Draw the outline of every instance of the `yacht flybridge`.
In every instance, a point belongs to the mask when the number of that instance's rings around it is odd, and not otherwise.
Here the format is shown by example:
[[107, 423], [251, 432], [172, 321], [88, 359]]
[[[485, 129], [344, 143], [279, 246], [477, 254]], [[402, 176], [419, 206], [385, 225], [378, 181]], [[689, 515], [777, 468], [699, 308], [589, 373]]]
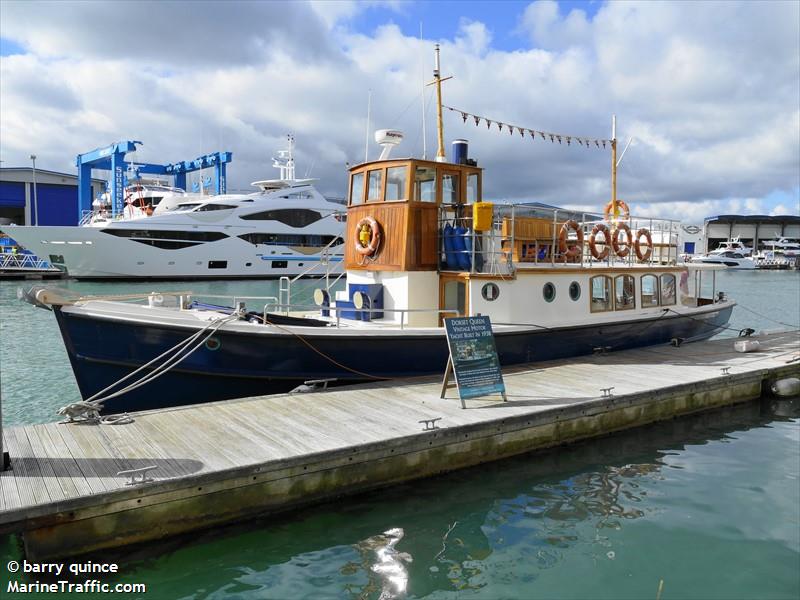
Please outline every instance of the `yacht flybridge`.
[[[329, 286], [316, 291], [317, 307], [290, 306], [284, 299], [247, 306], [239, 301], [226, 307], [200, 303], [188, 293], [147, 295], [141, 305], [99, 298], [69, 298], [52, 289], [32, 290], [30, 301], [54, 307], [87, 412], [145, 409], [158, 405], [192, 403], [284, 391], [309, 380], [361, 381], [442, 373], [449, 357], [442, 319], [449, 316], [490, 315], [501, 364], [510, 365], [655, 344], [679, 343], [710, 337], [726, 325], [735, 304], [715, 289], [715, 266], [678, 264], [677, 222], [636, 218], [616, 195], [616, 177], [612, 176], [612, 194], [602, 220], [561, 210], [491, 202], [482, 194], [484, 173], [461, 140], [451, 162], [444, 159], [441, 118], [438, 160], [392, 159], [387, 151], [399, 140], [399, 132], [379, 132], [378, 140], [386, 147], [381, 159], [354, 166], [350, 172], [345, 246], [346, 288], [334, 294]], [[611, 140], [612, 166], [616, 166], [616, 139]]]
[[177, 188], [140, 184], [127, 189], [126, 206], [121, 218], [113, 220], [103, 214], [102, 205], [84, 220], [82, 227], [14, 227], [5, 231], [20, 244], [78, 279], [204, 279], [281, 277], [302, 274], [321, 276], [327, 264], [340, 262], [342, 257], [344, 207], [323, 197], [315, 188], [311, 179], [294, 179], [293, 138], [289, 135], [289, 147], [273, 164], [280, 169], [280, 179], [253, 182], [259, 192], [211, 196], [188, 194]]

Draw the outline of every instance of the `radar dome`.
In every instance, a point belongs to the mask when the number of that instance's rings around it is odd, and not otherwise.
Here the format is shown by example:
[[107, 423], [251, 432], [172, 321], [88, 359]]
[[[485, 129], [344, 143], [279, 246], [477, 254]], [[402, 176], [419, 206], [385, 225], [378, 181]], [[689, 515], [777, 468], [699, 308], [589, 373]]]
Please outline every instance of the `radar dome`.
[[382, 152], [378, 160], [383, 160], [387, 159], [393, 147], [401, 143], [404, 137], [402, 131], [391, 129], [382, 129], [375, 131], [374, 135], [376, 143], [382, 146]]

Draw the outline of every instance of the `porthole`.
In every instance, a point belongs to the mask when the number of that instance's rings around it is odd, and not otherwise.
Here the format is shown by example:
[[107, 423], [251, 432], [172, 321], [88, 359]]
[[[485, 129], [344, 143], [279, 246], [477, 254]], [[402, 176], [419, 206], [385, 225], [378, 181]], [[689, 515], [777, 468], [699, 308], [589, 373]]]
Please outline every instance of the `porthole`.
[[205, 346], [208, 350], [215, 351], [221, 347], [221, 343], [219, 339], [215, 337], [212, 337], [205, 341]]
[[499, 296], [499, 287], [494, 283], [487, 283], [482, 287], [481, 294], [484, 299], [488, 301], [492, 301], [496, 300]]
[[581, 289], [580, 285], [577, 281], [573, 281], [569, 287], [569, 293], [571, 300], [576, 301], [580, 298], [581, 294]]
[[556, 289], [553, 283], [549, 282], [543, 285], [543, 297], [547, 302], [551, 302], [555, 299], [556, 295]]

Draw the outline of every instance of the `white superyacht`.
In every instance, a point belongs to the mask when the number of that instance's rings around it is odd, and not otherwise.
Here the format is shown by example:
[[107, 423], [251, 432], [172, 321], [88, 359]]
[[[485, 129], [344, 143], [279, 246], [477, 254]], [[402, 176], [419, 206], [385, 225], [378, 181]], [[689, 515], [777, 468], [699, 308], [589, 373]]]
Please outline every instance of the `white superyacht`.
[[265, 278], [305, 274], [314, 276], [316, 266], [342, 260], [345, 207], [322, 196], [312, 185], [315, 180], [294, 178], [293, 139], [289, 136], [289, 150], [281, 151], [273, 164], [281, 170], [279, 179], [253, 182], [259, 192], [207, 196], [171, 193], [167, 202], [144, 206], [142, 194], [132, 194], [123, 215], [116, 219], [105, 219], [98, 215], [82, 220], [83, 226], [43, 226], [9, 227], [2, 230], [21, 245], [78, 279], [190, 279]]

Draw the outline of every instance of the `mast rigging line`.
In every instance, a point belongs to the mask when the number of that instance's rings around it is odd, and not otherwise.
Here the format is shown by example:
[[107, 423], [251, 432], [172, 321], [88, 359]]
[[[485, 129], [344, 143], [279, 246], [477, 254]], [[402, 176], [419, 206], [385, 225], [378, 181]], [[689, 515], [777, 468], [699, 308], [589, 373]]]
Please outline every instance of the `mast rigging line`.
[[515, 129], [523, 138], [528, 133], [532, 140], [535, 140], [537, 134], [545, 141], [549, 138], [552, 144], [557, 140], [560, 145], [566, 140], [567, 145], [571, 145], [572, 141], [576, 141], [580, 145], [589, 148], [592, 142], [596, 147], [605, 149], [607, 144], [610, 145], [613, 140], [563, 134], [538, 130], [506, 123], [496, 120], [473, 114], [463, 110], [445, 105], [441, 105], [445, 108], [452, 112], [456, 112], [461, 114], [464, 124], [470, 116], [478, 127], [482, 120], [486, 123], [487, 129], [491, 129], [492, 124], [498, 125], [498, 131], [502, 131], [503, 127], [507, 127], [510, 135], [513, 135]]

